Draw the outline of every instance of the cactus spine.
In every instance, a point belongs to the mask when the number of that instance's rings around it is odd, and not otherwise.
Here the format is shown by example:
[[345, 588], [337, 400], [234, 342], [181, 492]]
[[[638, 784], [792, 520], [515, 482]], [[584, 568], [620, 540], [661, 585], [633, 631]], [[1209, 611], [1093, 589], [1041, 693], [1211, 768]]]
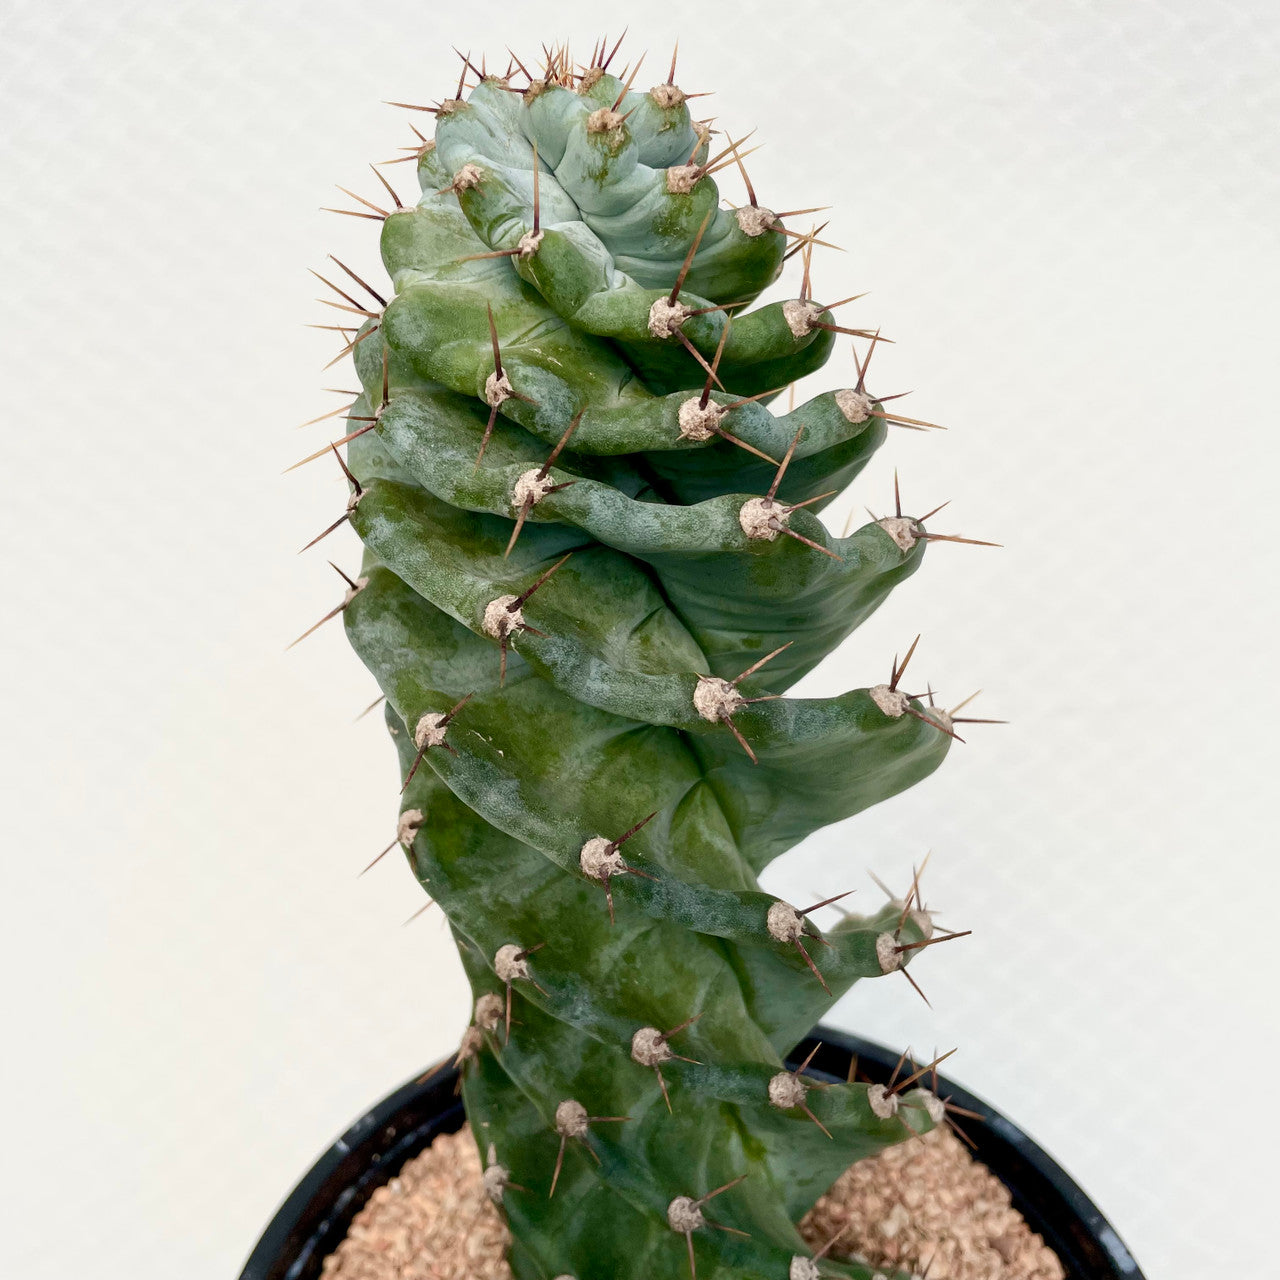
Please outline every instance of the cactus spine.
[[[390, 300], [349, 271], [334, 288], [361, 325], [348, 334], [362, 389], [337, 456], [351, 487], [344, 513], [366, 547], [340, 607], [350, 641], [381, 687], [403, 781], [397, 838], [421, 883], [448, 916], [476, 1001], [461, 1052], [466, 1108], [485, 1161], [485, 1185], [512, 1227], [511, 1264], [518, 1278], [772, 1280], [872, 1273], [811, 1254], [795, 1224], [849, 1162], [932, 1127], [943, 1111], [923, 1087], [814, 1086], [782, 1057], [853, 982], [898, 970], [937, 935], [917, 893], [822, 932], [809, 913], [760, 890], [758, 873], [807, 834], [899, 792], [938, 768], [954, 736], [952, 717], [890, 682], [819, 700], [783, 695], [917, 568], [931, 533], [902, 512], [833, 538], [816, 515], [864, 466], [896, 417], [864, 385], [877, 334], [845, 328], [814, 294], [808, 266], [816, 234], [800, 235], [758, 201], [723, 209], [713, 174], [742, 160], [741, 140], [716, 148], [672, 76], [644, 93], [613, 73], [602, 44], [582, 71], [557, 49], [536, 77], [513, 60], [507, 76], [484, 74], [435, 107], [435, 137], [415, 149], [422, 199], [386, 209], [360, 198], [359, 216], [379, 221]], [[857, 382], [775, 416], [766, 402], [824, 362], [841, 332], [866, 339]], [[804, 280], [795, 299], [746, 309], [798, 252]]]

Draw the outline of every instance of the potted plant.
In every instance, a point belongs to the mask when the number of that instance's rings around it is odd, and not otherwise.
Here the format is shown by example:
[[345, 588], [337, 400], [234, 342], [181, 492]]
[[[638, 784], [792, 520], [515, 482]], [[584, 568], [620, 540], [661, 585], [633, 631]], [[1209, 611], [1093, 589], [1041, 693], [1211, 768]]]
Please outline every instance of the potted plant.
[[[451, 1092], [455, 1080], [484, 1161], [483, 1185], [511, 1229], [510, 1265], [517, 1277], [864, 1277], [881, 1272], [807, 1243], [796, 1224], [848, 1165], [945, 1124], [955, 1100], [925, 1064], [893, 1064], [861, 1045], [862, 1077], [851, 1069], [852, 1048], [805, 1038], [853, 982], [904, 973], [922, 951], [960, 935], [937, 929], [915, 882], [878, 910], [819, 928], [817, 913], [846, 895], [793, 905], [759, 889], [759, 872], [809, 833], [900, 792], [938, 768], [970, 719], [936, 705], [902, 654], [885, 680], [829, 699], [788, 698], [787, 691], [917, 569], [930, 541], [964, 541], [901, 509], [834, 538], [816, 516], [859, 472], [894, 425], [927, 430], [869, 388], [878, 330], [843, 323], [810, 270], [819, 230], [802, 233], [755, 197], [741, 139], [714, 139], [671, 74], [646, 92], [609, 68], [617, 50], [600, 45], [584, 68], [558, 48], [534, 74], [515, 56], [501, 76], [466, 60], [456, 93], [433, 106], [435, 135], [414, 148], [422, 199], [406, 206], [380, 173], [386, 198], [341, 211], [381, 223], [381, 251], [393, 292], [345, 272], [326, 282], [355, 326], [345, 336], [363, 388], [329, 453], [350, 482], [343, 512], [367, 551], [338, 608], [353, 646], [380, 684], [402, 778], [396, 845], [449, 921], [476, 1000], [455, 1065], [407, 1087], [365, 1118], [290, 1201], [245, 1271], [251, 1277], [318, 1274], [321, 1241], [418, 1145], [462, 1121]], [[850, 340], [857, 380], [776, 415], [766, 405]], [[1092, 1207], [1023, 1139], [1022, 1156], [1087, 1218]], [[801, 285], [789, 301], [750, 306], [796, 256]], [[723, 209], [714, 175], [731, 168], [746, 181], [747, 203]]]

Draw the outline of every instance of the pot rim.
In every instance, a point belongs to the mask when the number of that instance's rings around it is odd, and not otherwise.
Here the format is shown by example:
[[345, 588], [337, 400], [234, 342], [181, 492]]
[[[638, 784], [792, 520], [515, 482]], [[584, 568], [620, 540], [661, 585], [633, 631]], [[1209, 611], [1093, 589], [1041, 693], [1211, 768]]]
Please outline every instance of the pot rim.
[[[437, 1134], [456, 1131], [466, 1120], [457, 1088], [458, 1070], [447, 1060], [400, 1086], [360, 1117], [320, 1156], [277, 1209], [246, 1262], [239, 1280], [312, 1280], [320, 1274], [320, 1264], [345, 1235], [354, 1216], [377, 1188], [388, 1182], [410, 1158], [426, 1148]], [[1069, 1280], [1145, 1280], [1138, 1264], [1108, 1220], [1062, 1167], [1029, 1136], [988, 1103], [940, 1075], [939, 1094], [984, 1117], [966, 1129], [976, 1157], [1009, 1189], [1015, 1209], [1060, 1257]], [[882, 1045], [820, 1024], [787, 1057], [792, 1067], [817, 1048], [807, 1074], [843, 1082], [855, 1059], [861, 1076], [883, 1084], [899, 1061], [899, 1055]]]

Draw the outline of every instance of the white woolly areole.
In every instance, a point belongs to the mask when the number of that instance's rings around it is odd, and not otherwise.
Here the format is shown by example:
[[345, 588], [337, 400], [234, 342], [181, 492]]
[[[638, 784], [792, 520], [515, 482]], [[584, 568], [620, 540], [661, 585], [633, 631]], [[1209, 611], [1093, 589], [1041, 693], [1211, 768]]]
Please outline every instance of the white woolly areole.
[[803, 935], [804, 919], [788, 902], [778, 900], [771, 905], [768, 911], [766, 921], [768, 933], [776, 940], [787, 943], [795, 942]]
[[885, 715], [897, 719], [907, 712], [909, 700], [904, 692], [896, 690], [891, 690], [887, 684], [881, 684], [873, 687], [868, 691], [870, 696], [877, 706]]
[[694, 690], [692, 701], [695, 709], [702, 718], [710, 722], [717, 722], [727, 716], [731, 716], [747, 701], [730, 682], [718, 677], [700, 675]]
[[459, 1047], [457, 1055], [459, 1062], [467, 1061], [476, 1057], [484, 1046], [482, 1030], [476, 1026], [468, 1026], [464, 1031]]
[[352, 491], [348, 498], [346, 505], [346, 511], [349, 514], [355, 510], [364, 496], [365, 490], [361, 489]]
[[935, 1125], [944, 1122], [946, 1115], [945, 1102], [931, 1091], [922, 1087], [916, 1087], [907, 1096], [921, 1105], [930, 1119]]
[[557, 1106], [555, 1114], [555, 1128], [561, 1136], [573, 1138], [584, 1138], [588, 1131], [588, 1114], [585, 1107], [579, 1102], [573, 1099], [566, 1099]]
[[362, 577], [356, 580], [354, 587], [348, 586], [344, 592], [343, 607], [345, 608], [368, 583], [368, 577]]
[[590, 68], [582, 74], [577, 91], [581, 95], [587, 93], [605, 74], [603, 67], [597, 65]]
[[821, 1273], [817, 1263], [812, 1259], [800, 1255], [792, 1256], [787, 1280], [821, 1280]]
[[447, 98], [442, 101], [438, 109], [440, 114], [449, 114], [466, 105], [465, 101], [459, 98]]
[[654, 1027], [643, 1027], [633, 1035], [630, 1049], [632, 1060], [643, 1066], [655, 1067], [672, 1059], [674, 1055], [668, 1046], [664, 1034]]
[[838, 408], [850, 423], [864, 422], [870, 416], [874, 406], [874, 400], [864, 392], [846, 388], [837, 391], [834, 398]]
[[503, 1165], [496, 1163], [491, 1163], [483, 1170], [482, 1179], [484, 1188], [490, 1199], [496, 1204], [501, 1203], [510, 1179], [510, 1171]]
[[698, 165], [688, 164], [669, 167], [666, 172], [666, 184], [668, 192], [672, 194], [690, 194], [702, 175], [702, 170]]
[[588, 115], [586, 123], [588, 133], [604, 133], [621, 128], [623, 121], [622, 115], [608, 107], [602, 107]]
[[505, 1002], [502, 996], [491, 993], [487, 993], [480, 996], [475, 1003], [474, 1014], [475, 1025], [483, 1030], [493, 1030], [502, 1022], [505, 1012]]
[[522, 609], [510, 607], [515, 605], [518, 597], [512, 594], [504, 594], [486, 604], [481, 627], [485, 633], [493, 638], [502, 640], [524, 624]]
[[777, 220], [774, 212], [762, 206], [749, 205], [738, 208], [734, 211], [741, 231], [748, 237], [755, 238], [773, 228]]
[[721, 418], [727, 410], [722, 406], [709, 399], [704, 406], [698, 397], [692, 397], [681, 404], [678, 413], [679, 434], [681, 438], [697, 441], [705, 441], [713, 436]]
[[580, 852], [579, 862], [583, 873], [593, 879], [599, 879], [626, 872], [625, 862], [612, 843], [603, 837], [593, 837], [584, 844]]
[[529, 977], [529, 965], [522, 948], [516, 944], [505, 944], [494, 954], [494, 969], [498, 978], [506, 984], [518, 979], [525, 979]]
[[410, 847], [417, 832], [425, 820], [425, 814], [419, 809], [410, 809], [403, 812], [398, 819], [397, 828], [397, 842], [405, 848]]
[[923, 714], [946, 732], [950, 733], [953, 728], [953, 720], [947, 710], [941, 707], [931, 706], [923, 708]]
[[663, 82], [654, 86], [649, 91], [649, 95], [658, 107], [665, 110], [680, 106], [685, 102], [686, 96], [679, 86]]
[[665, 297], [659, 297], [651, 306], [648, 318], [648, 330], [654, 338], [664, 339], [673, 337], [690, 314], [692, 309], [677, 301], [673, 303]]
[[513, 387], [505, 373], [500, 378], [496, 372], [491, 372], [487, 377], [484, 387], [484, 399], [491, 408], [497, 407], [513, 396], [514, 392]]
[[542, 499], [556, 483], [549, 475], [541, 476], [539, 469], [530, 469], [519, 476], [514, 484], [512, 494], [512, 505], [517, 511], [527, 503], [532, 506]]
[[913, 549], [919, 539], [916, 527], [916, 521], [909, 517], [887, 517], [876, 522], [892, 539], [902, 552], [908, 552]]
[[[918, 908], [909, 911], [907, 917], [920, 931], [926, 940], [932, 938], [934, 930], [934, 924], [932, 914], [927, 910]], [[889, 905], [896, 911], [901, 912], [906, 905], [903, 899], [897, 898], [890, 898]]]
[[801, 1106], [805, 1101], [807, 1094], [807, 1088], [799, 1078], [790, 1072], [784, 1071], [773, 1076], [768, 1082], [768, 1095], [770, 1104], [778, 1109], [789, 1110]]
[[467, 162], [454, 175], [452, 185], [454, 191], [459, 193], [478, 185], [482, 179], [484, 172], [475, 164]]
[[446, 740], [447, 727], [444, 713], [426, 713], [419, 720], [414, 731], [414, 741], [417, 748], [423, 750], [442, 745]]
[[782, 308], [784, 318], [794, 337], [798, 338], [805, 337], [813, 331], [814, 323], [822, 314], [822, 308], [812, 302], [793, 299], [783, 303]]
[[516, 255], [521, 258], [527, 258], [533, 256], [537, 251], [545, 234], [542, 229], [535, 231], [531, 230], [523, 234], [517, 242]]
[[752, 498], [742, 505], [738, 514], [739, 524], [746, 536], [752, 539], [772, 541], [778, 537], [780, 531], [777, 525], [786, 525], [788, 513], [778, 503], [766, 498]]
[[705, 1221], [699, 1206], [690, 1196], [678, 1196], [670, 1202], [667, 1212], [668, 1222], [673, 1231], [683, 1234], [690, 1233], [702, 1227]]
[[891, 973], [902, 967], [902, 953], [897, 950], [898, 943], [894, 934], [890, 932], [883, 932], [877, 936], [875, 947], [877, 961], [882, 973], [887, 974]]
[[867, 1098], [869, 1106], [873, 1114], [881, 1119], [889, 1119], [896, 1115], [899, 1107], [899, 1096], [890, 1092], [884, 1084], [873, 1084], [868, 1090]]

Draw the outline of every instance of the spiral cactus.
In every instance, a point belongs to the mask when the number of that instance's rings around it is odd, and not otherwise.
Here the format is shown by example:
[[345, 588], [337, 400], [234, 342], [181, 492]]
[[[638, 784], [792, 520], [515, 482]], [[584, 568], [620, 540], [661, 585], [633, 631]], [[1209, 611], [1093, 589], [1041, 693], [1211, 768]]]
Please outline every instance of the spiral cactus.
[[[939, 1124], [943, 1105], [908, 1069], [894, 1088], [857, 1082], [822, 1085], [783, 1064], [787, 1053], [855, 980], [895, 973], [939, 935], [917, 892], [821, 931], [810, 913], [757, 887], [764, 867], [811, 832], [898, 793], [938, 768], [957, 733], [951, 715], [901, 688], [905, 659], [887, 682], [816, 700], [784, 695], [918, 567], [932, 532], [901, 511], [834, 538], [816, 515], [865, 465], [899, 417], [865, 387], [877, 333], [844, 327], [814, 294], [809, 267], [817, 232], [799, 233], [754, 197], [740, 140], [716, 144], [672, 76], [644, 92], [612, 72], [602, 43], [584, 70], [556, 49], [536, 76], [514, 59], [504, 77], [467, 67], [456, 94], [434, 106], [435, 137], [414, 148], [422, 198], [404, 205], [380, 173], [386, 196], [346, 211], [381, 223], [381, 255], [393, 289], [380, 292], [351, 272], [327, 280], [361, 324], [346, 335], [363, 389], [332, 452], [350, 481], [345, 512], [366, 553], [339, 606], [350, 642], [381, 687], [403, 781], [397, 839], [421, 884], [446, 913], [476, 999], [459, 1055], [466, 1109], [485, 1163], [484, 1184], [511, 1226], [510, 1264], [518, 1278], [780, 1280], [874, 1273], [809, 1250], [796, 1226], [849, 1163]], [[854, 337], [857, 382], [775, 415], [766, 404], [825, 361], [841, 333]], [[796, 255], [804, 278], [795, 298], [746, 309]], [[722, 208], [714, 174], [730, 165], [746, 180], [747, 204]]]

